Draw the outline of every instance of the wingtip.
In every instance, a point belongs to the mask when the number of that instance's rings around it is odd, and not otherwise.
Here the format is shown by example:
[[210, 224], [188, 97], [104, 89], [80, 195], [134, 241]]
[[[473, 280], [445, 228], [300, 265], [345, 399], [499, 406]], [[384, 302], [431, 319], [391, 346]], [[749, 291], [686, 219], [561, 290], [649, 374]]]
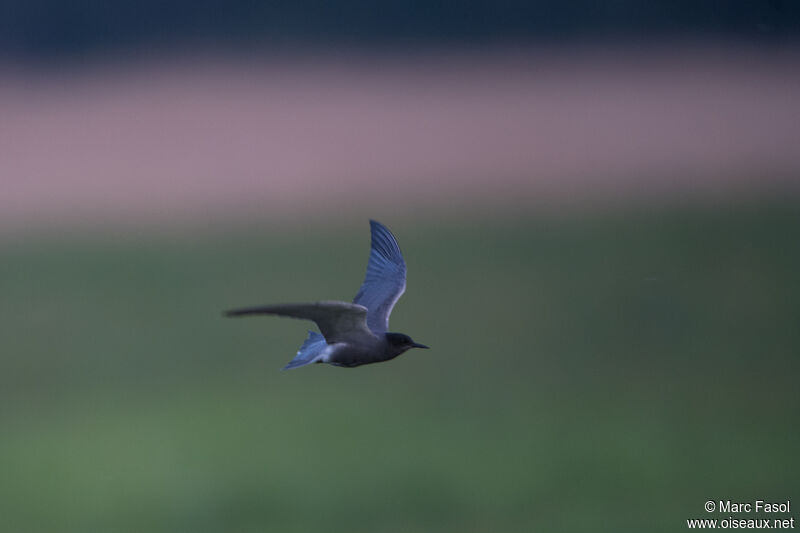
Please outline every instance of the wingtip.
[[378, 228], [383, 229], [387, 231], [389, 231], [389, 229], [387, 225], [382, 222], [378, 220], [374, 219], [370, 218], [372, 219], [369, 219], [371, 229], [375, 229]]

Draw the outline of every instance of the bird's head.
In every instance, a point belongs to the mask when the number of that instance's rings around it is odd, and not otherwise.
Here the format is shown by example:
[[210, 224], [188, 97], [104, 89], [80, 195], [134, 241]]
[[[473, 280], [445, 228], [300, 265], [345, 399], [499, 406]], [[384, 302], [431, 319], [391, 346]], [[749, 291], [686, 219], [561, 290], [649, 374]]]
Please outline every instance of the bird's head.
[[412, 348], [419, 348], [428, 349], [428, 346], [415, 342], [407, 335], [400, 333], [386, 333], [385, 336], [388, 343], [393, 352], [394, 352], [398, 355]]

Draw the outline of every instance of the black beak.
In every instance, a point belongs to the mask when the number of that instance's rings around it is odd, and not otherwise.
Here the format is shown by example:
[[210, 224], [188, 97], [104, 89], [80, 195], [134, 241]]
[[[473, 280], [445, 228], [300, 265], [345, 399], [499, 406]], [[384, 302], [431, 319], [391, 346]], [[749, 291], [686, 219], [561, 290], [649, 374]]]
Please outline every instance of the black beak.
[[423, 344], [417, 343], [412, 343], [412, 347], [416, 348], [429, 349], [429, 347]]

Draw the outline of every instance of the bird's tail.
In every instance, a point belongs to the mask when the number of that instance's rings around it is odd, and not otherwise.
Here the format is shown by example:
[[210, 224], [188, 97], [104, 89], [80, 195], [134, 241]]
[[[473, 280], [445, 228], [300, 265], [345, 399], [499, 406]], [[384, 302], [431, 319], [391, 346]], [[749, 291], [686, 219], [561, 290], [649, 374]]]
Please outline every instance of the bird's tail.
[[298, 351], [296, 355], [283, 369], [284, 370], [296, 368], [319, 361], [328, 345], [325, 339], [321, 334], [309, 330], [309, 336]]

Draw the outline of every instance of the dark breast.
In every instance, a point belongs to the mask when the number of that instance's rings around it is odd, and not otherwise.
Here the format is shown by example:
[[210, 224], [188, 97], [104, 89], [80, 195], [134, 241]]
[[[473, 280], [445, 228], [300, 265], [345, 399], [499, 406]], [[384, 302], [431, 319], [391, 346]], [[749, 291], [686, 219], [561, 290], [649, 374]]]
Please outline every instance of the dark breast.
[[379, 345], [366, 348], [359, 347], [351, 345], [346, 345], [339, 348], [331, 354], [329, 363], [336, 366], [347, 367], [354, 367], [366, 364], [381, 362], [393, 358], [386, 354], [384, 347]]

